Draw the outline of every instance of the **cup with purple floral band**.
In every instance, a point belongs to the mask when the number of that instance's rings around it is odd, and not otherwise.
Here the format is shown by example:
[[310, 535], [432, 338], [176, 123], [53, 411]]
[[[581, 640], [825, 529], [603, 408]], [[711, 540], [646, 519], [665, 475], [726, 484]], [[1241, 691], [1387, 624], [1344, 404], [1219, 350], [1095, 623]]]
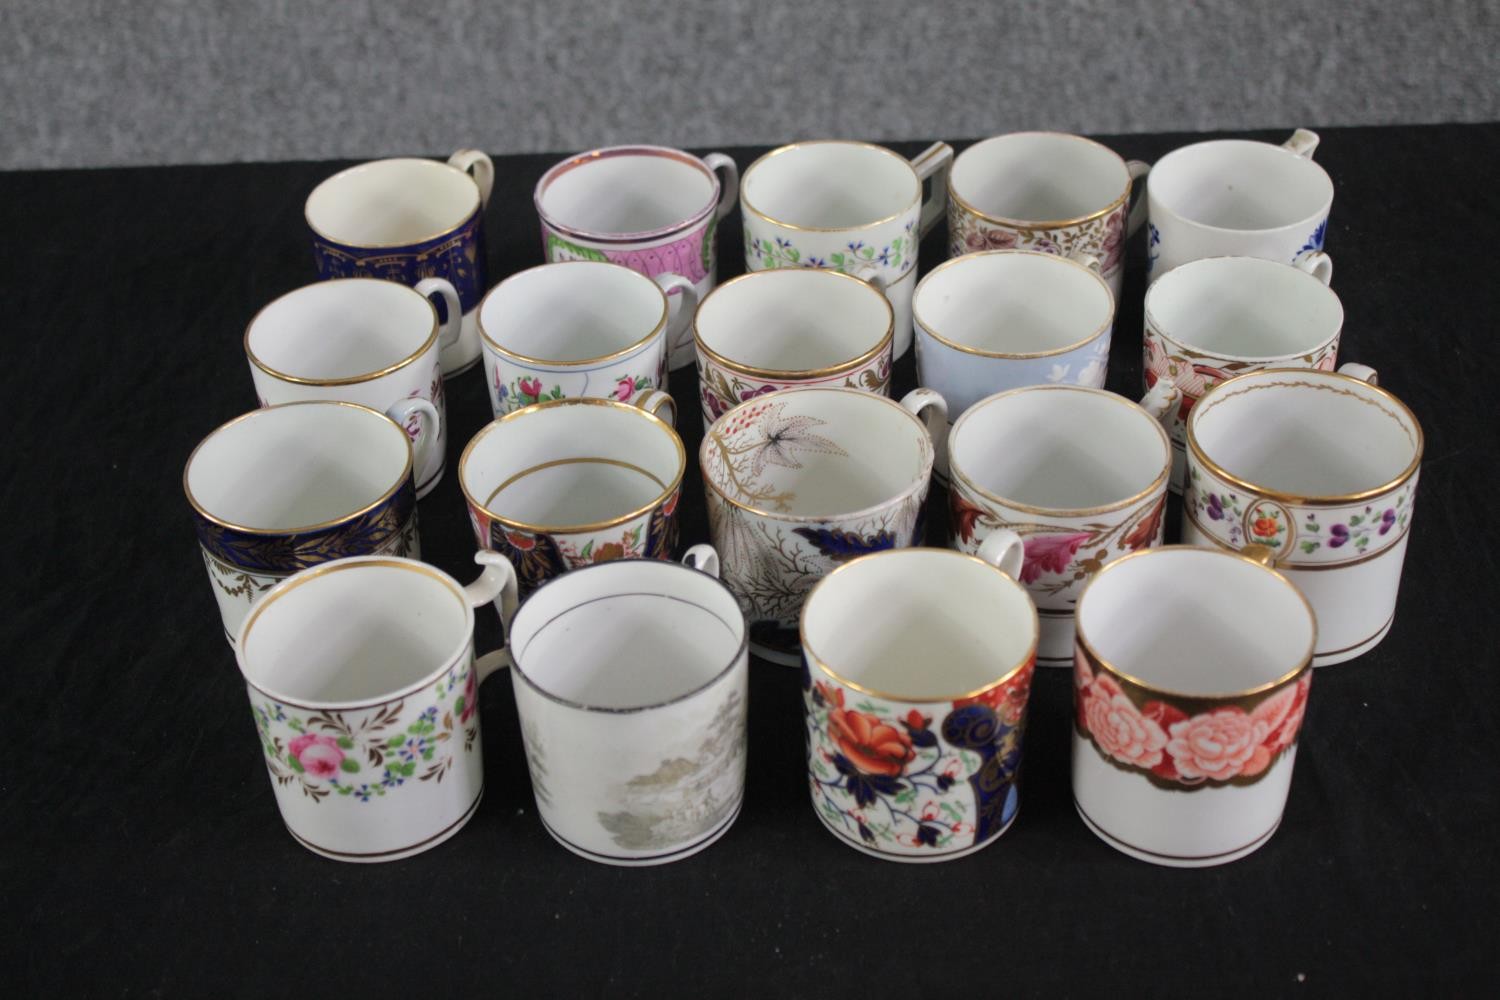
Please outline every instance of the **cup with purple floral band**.
[[[619, 263], [650, 278], [672, 274], [682, 276], [700, 301], [715, 285], [717, 269], [717, 225], [733, 208], [738, 190], [738, 170], [732, 158], [718, 152], [700, 158], [681, 150], [649, 145], [631, 145], [596, 149], [567, 158], [548, 169], [536, 186], [533, 199], [539, 216], [545, 260], [552, 262], [582, 260]], [[676, 311], [667, 336], [667, 358], [671, 369], [691, 364], [694, 355], [689, 322], [693, 309], [689, 305]], [[681, 293], [675, 284], [667, 290], [675, 297]]]

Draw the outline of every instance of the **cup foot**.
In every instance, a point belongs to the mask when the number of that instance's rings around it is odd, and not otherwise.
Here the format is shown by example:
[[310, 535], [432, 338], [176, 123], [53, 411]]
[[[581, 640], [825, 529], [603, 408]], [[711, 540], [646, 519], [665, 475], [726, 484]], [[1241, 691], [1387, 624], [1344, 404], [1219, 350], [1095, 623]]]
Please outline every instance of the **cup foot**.
[[432, 836], [415, 844], [387, 851], [363, 853], [337, 851], [311, 842], [288, 827], [288, 831], [299, 844], [318, 855], [335, 861], [358, 863], [374, 863], [401, 860], [424, 852], [440, 845], [460, 831], [474, 815], [483, 797], [483, 787], [465, 812], [450, 825]]
[[446, 468], [446, 463], [444, 463], [426, 480], [417, 486], [416, 493], [418, 499], [421, 499], [430, 493], [442, 479]]
[[1185, 868], [1197, 868], [1214, 866], [1231, 862], [1242, 858], [1260, 848], [1271, 838], [1279, 827], [1281, 820], [1280, 815], [1270, 829], [1247, 844], [1226, 852], [1201, 856], [1187, 856], [1169, 855], [1150, 851], [1121, 841], [1106, 832], [1091, 819], [1075, 798], [1075, 809], [1089, 830], [1108, 845], [1132, 858], [1166, 867]]
[[591, 861], [621, 867], [644, 867], [661, 865], [684, 859], [696, 854], [713, 844], [723, 836], [733, 824], [741, 812], [742, 799], [727, 818], [703, 837], [683, 847], [659, 854], [642, 856], [627, 856], [606, 854], [589, 850], [567, 840], [543, 818], [542, 825], [549, 835], [559, 844], [574, 854]]
[[751, 654], [762, 659], [774, 664], [791, 667], [800, 667], [802, 662], [800, 652], [790, 652], [766, 646], [751, 640], [749, 647]]
[[1019, 814], [1019, 803], [1016, 810], [1001, 828], [985, 841], [944, 853], [928, 852], [909, 855], [902, 855], [884, 852], [852, 839], [834, 827], [819, 813], [815, 813], [819, 821], [829, 833], [842, 843], [868, 856], [895, 863], [928, 864], [960, 859], [975, 853], [991, 845], [1008, 831]]
[[1314, 667], [1320, 667], [1339, 664], [1358, 657], [1378, 645], [1388, 633], [1394, 621], [1394, 613], [1377, 632], [1370, 637], [1345, 648], [1315, 654], [1313, 660]]

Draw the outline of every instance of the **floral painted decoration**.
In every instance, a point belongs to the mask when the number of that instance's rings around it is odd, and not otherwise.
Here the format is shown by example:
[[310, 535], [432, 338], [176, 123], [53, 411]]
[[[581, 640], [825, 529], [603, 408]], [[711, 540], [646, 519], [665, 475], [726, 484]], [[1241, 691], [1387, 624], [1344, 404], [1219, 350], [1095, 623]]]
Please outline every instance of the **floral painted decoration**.
[[980, 251], [1006, 249], [1024, 249], [1060, 255], [1079, 253], [1093, 255], [1099, 262], [1099, 274], [1109, 280], [1121, 269], [1124, 256], [1126, 208], [1124, 204], [1102, 216], [1072, 225], [1049, 228], [1031, 228], [987, 220], [950, 198], [948, 209], [949, 237], [949, 257]]
[[1184, 791], [1225, 784], [1244, 786], [1260, 780], [1278, 760], [1295, 746], [1305, 712], [1312, 675], [1311, 666], [1270, 692], [1248, 698], [1216, 702], [1205, 699], [1180, 699], [1158, 696], [1107, 671], [1081, 645], [1076, 649], [1074, 677], [1075, 729], [1102, 758], [1118, 768], [1138, 773], [1159, 788]]
[[747, 267], [751, 271], [791, 267], [805, 267], [830, 269], [853, 274], [871, 266], [898, 274], [910, 268], [914, 244], [910, 225], [906, 234], [892, 238], [889, 242], [879, 245], [867, 244], [861, 240], [849, 241], [843, 249], [821, 257], [805, 253], [788, 239], [778, 236], [770, 238], [758, 237], [747, 230], [745, 234], [745, 256]]

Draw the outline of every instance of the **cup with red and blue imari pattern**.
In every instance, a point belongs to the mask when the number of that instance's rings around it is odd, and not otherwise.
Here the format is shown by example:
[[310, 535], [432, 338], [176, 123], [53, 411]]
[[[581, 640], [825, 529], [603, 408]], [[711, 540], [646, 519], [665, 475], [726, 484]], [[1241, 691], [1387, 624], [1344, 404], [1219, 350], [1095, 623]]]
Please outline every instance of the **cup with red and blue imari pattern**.
[[893, 311], [887, 299], [871, 284], [835, 271], [819, 269], [778, 269], [743, 275], [720, 285], [700, 306], [693, 324], [698, 359], [700, 398], [705, 428], [740, 402], [785, 388], [817, 386], [839, 386], [888, 395], [892, 361]]
[[492, 411], [497, 417], [535, 403], [566, 398], [609, 398], [629, 403], [667, 385], [666, 332], [679, 322], [681, 310], [694, 311], [698, 299], [689, 279], [677, 274], [661, 274], [652, 279], [620, 265], [585, 260], [533, 266], [502, 281], [486, 295], [478, 314]]
[[805, 595], [827, 573], [863, 554], [922, 543], [923, 515], [934, 459], [933, 429], [947, 426], [942, 398], [930, 390], [916, 389], [899, 403], [880, 395], [845, 387], [788, 388], [752, 398], [716, 419], [700, 446], [700, 465], [705, 487], [710, 538], [723, 562], [723, 578], [749, 620], [752, 652], [782, 665], [796, 665], [800, 653], [797, 624]]
[[[740, 190], [747, 272], [781, 268], [822, 268], [844, 272], [877, 284], [889, 300], [894, 312], [893, 357], [902, 357], [912, 344], [912, 293], [916, 284], [919, 241], [943, 216], [946, 193], [945, 177], [954, 155], [951, 147], [939, 141], [910, 160], [884, 147], [853, 141], [823, 140], [792, 143], [763, 155], [745, 171]], [[931, 189], [924, 199], [923, 185], [931, 178]]]
[[347, 862], [380, 862], [411, 856], [439, 845], [460, 830], [475, 813], [484, 789], [478, 689], [481, 680], [510, 661], [504, 649], [476, 659], [473, 645], [474, 608], [492, 602], [507, 623], [517, 604], [516, 580], [509, 563], [491, 551], [475, 556], [485, 569], [467, 588], [428, 563], [389, 555], [345, 558], [303, 571], [273, 588], [242, 623], [237, 653], [276, 801], [287, 829], [300, 844], [325, 857]]
[[1180, 264], [1206, 257], [1249, 256], [1290, 264], [1324, 259], [1323, 249], [1334, 191], [1331, 178], [1312, 158], [1320, 139], [1316, 133], [1300, 128], [1282, 145], [1239, 139], [1223, 139], [1194, 143], [1174, 150], [1158, 160], [1147, 177], [1148, 231], [1148, 281], [1154, 282]]
[[1168, 546], [1123, 557], [1098, 572], [1079, 595], [1074, 671], [1073, 788], [1076, 809], [1088, 828], [1115, 849], [1141, 860], [1172, 867], [1203, 867], [1234, 861], [1265, 845], [1282, 821], [1307, 703], [1317, 626], [1307, 601], [1287, 578], [1246, 555], [1190, 546]]
[[1317, 667], [1344, 662], [1376, 647], [1392, 626], [1412, 518], [1423, 445], [1423, 432], [1413, 412], [1395, 395], [1373, 383], [1373, 369], [1359, 368], [1372, 382], [1346, 373], [1347, 365], [1335, 373], [1316, 369], [1265, 369], [1240, 375], [1211, 388], [1186, 416], [1187, 478], [1183, 500], [1183, 541], [1233, 550], [1268, 548], [1273, 564], [1305, 594], [1318, 618]]
[[[493, 164], [486, 154], [469, 148], [454, 153], [446, 163], [418, 158], [394, 158], [363, 163], [326, 178], [308, 196], [303, 213], [312, 235], [315, 265], [320, 278], [377, 278], [414, 286], [426, 278], [443, 278], [455, 288], [461, 315], [459, 335], [441, 346], [442, 373], [450, 376], [468, 369], [480, 359], [476, 311], [487, 285], [483, 217], [493, 183]], [[439, 315], [444, 324], [453, 320], [451, 306], [444, 302]]]
[[299, 571], [342, 557], [375, 553], [420, 557], [412, 446], [401, 425], [419, 408], [432, 409], [425, 400], [408, 400], [393, 408], [391, 416], [351, 403], [320, 401], [288, 403], [252, 411], [217, 428], [193, 450], [182, 477], [203, 558], [231, 648], [249, 611], [274, 585]]
[[687, 455], [677, 432], [654, 411], [669, 410], [670, 396], [653, 390], [634, 405], [608, 399], [566, 399], [529, 405], [498, 418], [473, 437], [460, 458], [459, 477], [477, 544], [504, 554], [515, 567], [523, 595], [556, 576], [581, 566], [627, 558], [671, 559], [678, 538], [677, 512]]
[[1145, 198], [1139, 198], [1133, 209], [1128, 205], [1135, 183], [1151, 170], [1147, 162], [1124, 159], [1100, 143], [1075, 135], [1053, 132], [1025, 132], [996, 136], [976, 143], [957, 155], [948, 178], [948, 225], [950, 258], [977, 251], [1019, 248], [1058, 254], [1082, 253], [1098, 259], [1100, 273], [1118, 300], [1123, 279], [1125, 243], [1145, 219]]
[[851, 561], [826, 576], [808, 596], [801, 618], [808, 780], [814, 814], [837, 839], [867, 854], [892, 861], [931, 862], [958, 858], [983, 848], [1004, 833], [1016, 818], [1019, 802], [1018, 778], [1038, 631], [1035, 606], [1015, 578], [1023, 563], [1021, 538], [1004, 530], [989, 536], [977, 557], [942, 549], [910, 548], [878, 553]]
[[[352, 402], [389, 412], [409, 401], [426, 401], [437, 418], [429, 422], [425, 410], [412, 410], [402, 422], [417, 449], [416, 479], [418, 498], [428, 495], [445, 472], [447, 431], [445, 394], [439, 357], [441, 345], [454, 342], [458, 335], [457, 300], [452, 286], [443, 279], [423, 279], [414, 289], [392, 282], [370, 279], [336, 279], [299, 288], [269, 303], [252, 319], [244, 334], [244, 346], [258, 399], [263, 406], [287, 402], [326, 399]], [[447, 301], [450, 320], [440, 326], [430, 295]]]
[[1036, 603], [1041, 624], [1037, 664], [1064, 668], [1072, 663], [1074, 608], [1082, 586], [1097, 570], [1120, 556], [1162, 544], [1171, 453], [1161, 419], [1174, 406], [1171, 384], [1166, 382], [1140, 405], [1105, 390], [1076, 386], [1033, 386], [993, 395], [972, 407], [955, 423], [949, 438], [951, 546], [961, 552], [976, 553], [994, 531], [1016, 532], [1024, 542], [1024, 563], [1018, 577]]
[[[690, 320], [694, 305], [714, 287], [717, 270], [717, 226], [735, 204], [739, 177], [734, 160], [719, 152], [701, 158], [677, 149], [645, 145], [600, 148], [568, 158], [549, 169], [537, 184], [533, 198], [540, 219], [544, 254], [549, 262], [581, 260], [618, 263], [653, 279], [669, 274], [683, 277], [696, 296], [674, 312], [667, 334], [668, 364], [673, 369], [693, 363]], [[682, 294], [678, 285], [665, 286], [673, 298]]]

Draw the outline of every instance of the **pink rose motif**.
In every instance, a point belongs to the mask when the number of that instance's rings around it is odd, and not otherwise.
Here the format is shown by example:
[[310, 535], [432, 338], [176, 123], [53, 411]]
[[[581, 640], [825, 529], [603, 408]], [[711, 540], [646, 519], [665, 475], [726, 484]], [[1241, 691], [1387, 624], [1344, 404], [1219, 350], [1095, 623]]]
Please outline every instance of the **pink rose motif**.
[[633, 379], [628, 376], [620, 379], [613, 393], [613, 397], [617, 400], [623, 402], [629, 402], [634, 394], [635, 388]]
[[1141, 713], [1128, 699], [1116, 681], [1102, 673], [1078, 693], [1081, 700], [1080, 714], [1088, 731], [1105, 753], [1124, 763], [1150, 769], [1160, 763], [1163, 749], [1168, 743], [1167, 734], [1157, 722]]
[[1124, 242], [1123, 232], [1124, 210], [1122, 209], [1110, 215], [1105, 225], [1105, 231], [1100, 244], [1100, 273], [1107, 274], [1117, 267], [1123, 254]]
[[1209, 779], [1224, 781], [1242, 774], [1255, 774], [1264, 769], [1269, 758], [1252, 762], [1268, 734], [1264, 722], [1256, 720], [1239, 708], [1231, 707], [1204, 713], [1170, 725], [1166, 748], [1180, 777], [1188, 780]]
[[527, 379], [523, 378], [518, 381], [518, 386], [522, 394], [533, 398], [540, 397], [542, 390], [542, 384], [539, 378], [535, 378]]
[[1021, 574], [1021, 582], [1029, 584], [1034, 582], [1045, 572], [1060, 574], [1066, 571], [1080, 546], [1091, 536], [1087, 532], [1056, 535], [1038, 535], [1027, 538], [1024, 543], [1024, 562]]
[[1269, 755], [1275, 753], [1296, 741], [1305, 713], [1312, 672], [1308, 671], [1296, 684], [1284, 689], [1256, 707], [1251, 716], [1266, 723], [1268, 734], [1265, 745]]
[[334, 738], [322, 735], [304, 734], [292, 740], [288, 746], [288, 752], [308, 774], [323, 778], [331, 777], [337, 773], [345, 756]]

